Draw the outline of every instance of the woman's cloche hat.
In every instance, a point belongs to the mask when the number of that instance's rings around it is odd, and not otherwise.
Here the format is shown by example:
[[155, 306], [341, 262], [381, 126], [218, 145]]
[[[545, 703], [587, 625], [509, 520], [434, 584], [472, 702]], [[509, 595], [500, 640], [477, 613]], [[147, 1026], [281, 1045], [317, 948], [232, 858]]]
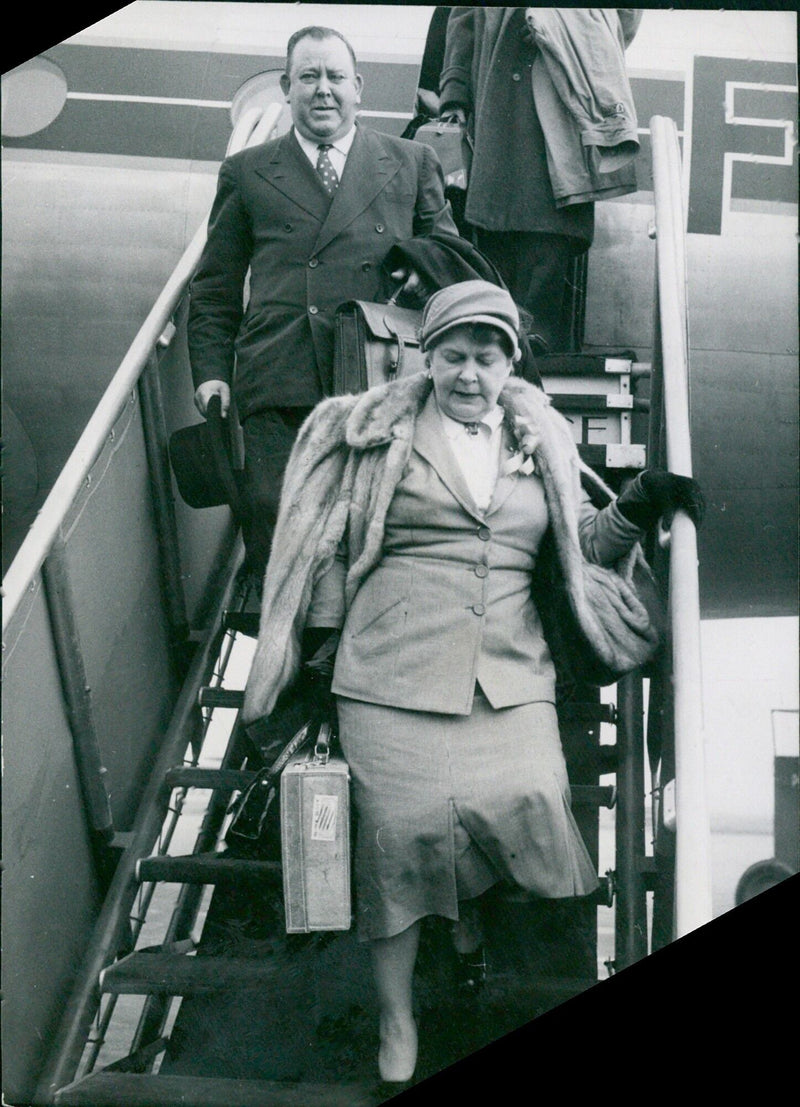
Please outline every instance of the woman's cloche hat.
[[519, 312], [508, 291], [492, 283], [481, 280], [469, 280], [445, 287], [431, 296], [424, 308], [420, 329], [421, 348], [425, 350], [446, 331], [461, 325], [473, 323], [484, 323], [498, 328], [506, 333], [512, 341], [515, 361], [520, 356], [519, 345]]

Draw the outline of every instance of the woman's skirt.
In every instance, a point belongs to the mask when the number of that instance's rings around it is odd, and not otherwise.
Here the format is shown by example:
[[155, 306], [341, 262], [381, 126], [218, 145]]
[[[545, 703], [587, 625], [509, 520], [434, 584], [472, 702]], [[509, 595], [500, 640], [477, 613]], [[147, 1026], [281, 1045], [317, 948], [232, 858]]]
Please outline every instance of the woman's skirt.
[[570, 809], [570, 793], [554, 704], [539, 702], [495, 710], [477, 691], [471, 715], [459, 716], [404, 710], [339, 697], [338, 711], [341, 746], [350, 767], [357, 824], [355, 863], [357, 924], [361, 940], [391, 937], [428, 914], [458, 920], [458, 900], [473, 898], [501, 880], [542, 897], [557, 898], [586, 895], [598, 886], [597, 874]]

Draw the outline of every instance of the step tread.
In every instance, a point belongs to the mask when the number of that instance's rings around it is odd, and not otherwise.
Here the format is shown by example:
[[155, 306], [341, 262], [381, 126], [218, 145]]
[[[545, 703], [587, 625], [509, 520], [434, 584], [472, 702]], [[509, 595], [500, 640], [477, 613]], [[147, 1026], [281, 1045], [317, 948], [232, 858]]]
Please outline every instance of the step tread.
[[177, 766], [168, 770], [166, 774], [166, 782], [171, 788], [186, 787], [212, 789], [219, 791], [234, 791], [246, 789], [254, 779], [256, 773], [251, 770], [219, 769], [189, 766]]
[[54, 1097], [56, 1104], [75, 1107], [187, 1107], [266, 1107], [371, 1107], [381, 1102], [375, 1087], [364, 1084], [331, 1084], [158, 1074], [134, 1074], [103, 1071], [90, 1075], [59, 1090]]
[[615, 786], [593, 785], [571, 785], [572, 806], [584, 806], [595, 805], [609, 808], [614, 806], [617, 792]]
[[617, 716], [616, 708], [613, 704], [585, 702], [567, 702], [557, 706], [558, 718], [563, 722], [595, 722], [606, 723], [616, 726]]
[[180, 996], [204, 994], [220, 991], [260, 988], [285, 969], [285, 962], [278, 958], [257, 957], [243, 958], [196, 954], [156, 948], [135, 951], [110, 965], [100, 973], [99, 987], [102, 993], [122, 995], [159, 995]]
[[244, 690], [225, 688], [215, 686], [202, 686], [198, 694], [198, 702], [201, 707], [238, 709], [242, 707], [244, 700]]
[[232, 857], [224, 853], [206, 853], [177, 856], [154, 856], [143, 858], [137, 866], [137, 878], [142, 882], [217, 884], [246, 879], [270, 880], [281, 879], [282, 867], [278, 861], [261, 860]]
[[251, 612], [227, 612], [224, 617], [224, 624], [226, 629], [238, 632], [253, 637], [257, 637], [259, 626], [260, 613], [256, 611]]

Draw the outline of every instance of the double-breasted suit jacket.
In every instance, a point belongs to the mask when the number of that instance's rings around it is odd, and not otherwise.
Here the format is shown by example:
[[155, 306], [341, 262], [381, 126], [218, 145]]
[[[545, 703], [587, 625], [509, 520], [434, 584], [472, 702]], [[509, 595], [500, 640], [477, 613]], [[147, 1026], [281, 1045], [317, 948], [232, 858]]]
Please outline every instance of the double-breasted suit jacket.
[[[439, 229], [457, 234], [444, 193], [441, 168], [435, 153], [426, 145], [358, 128], [337, 190], [331, 200], [291, 131], [280, 138], [228, 157], [221, 166], [217, 193], [210, 216], [207, 242], [190, 290], [189, 347], [195, 386], [213, 378], [232, 382], [240, 418], [269, 407], [310, 407], [331, 393], [335, 309], [348, 299], [376, 299], [382, 260], [395, 243]], [[249, 300], [243, 308], [243, 293], [249, 268]]]
[[[411, 456], [387, 512], [381, 560], [362, 582], [346, 615], [338, 649], [332, 689], [336, 694], [393, 707], [451, 714], [470, 714], [477, 682], [494, 709], [539, 701], [555, 702], [555, 670], [530, 588], [539, 545], [550, 521], [543, 483], [536, 473], [501, 471], [515, 449], [507, 431], [499, 477], [488, 510], [478, 510], [446, 438], [432, 393], [416, 420]], [[580, 511], [581, 544], [594, 562], [611, 563], [625, 555], [641, 533], [612, 505], [599, 513], [586, 496]], [[333, 624], [342, 617], [344, 580], [341, 560], [320, 583], [311, 621]]]

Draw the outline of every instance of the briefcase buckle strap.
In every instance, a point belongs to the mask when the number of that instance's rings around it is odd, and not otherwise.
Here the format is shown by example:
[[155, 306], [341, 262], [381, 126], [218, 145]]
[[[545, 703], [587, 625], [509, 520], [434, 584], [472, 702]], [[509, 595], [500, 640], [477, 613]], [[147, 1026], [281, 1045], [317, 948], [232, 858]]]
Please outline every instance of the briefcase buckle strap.
[[391, 325], [390, 321], [387, 317], [385, 321], [387, 329], [395, 340], [397, 345], [397, 351], [396, 356], [390, 358], [388, 365], [387, 376], [390, 381], [401, 375], [405, 351], [405, 342], [402, 335], [395, 329]]

